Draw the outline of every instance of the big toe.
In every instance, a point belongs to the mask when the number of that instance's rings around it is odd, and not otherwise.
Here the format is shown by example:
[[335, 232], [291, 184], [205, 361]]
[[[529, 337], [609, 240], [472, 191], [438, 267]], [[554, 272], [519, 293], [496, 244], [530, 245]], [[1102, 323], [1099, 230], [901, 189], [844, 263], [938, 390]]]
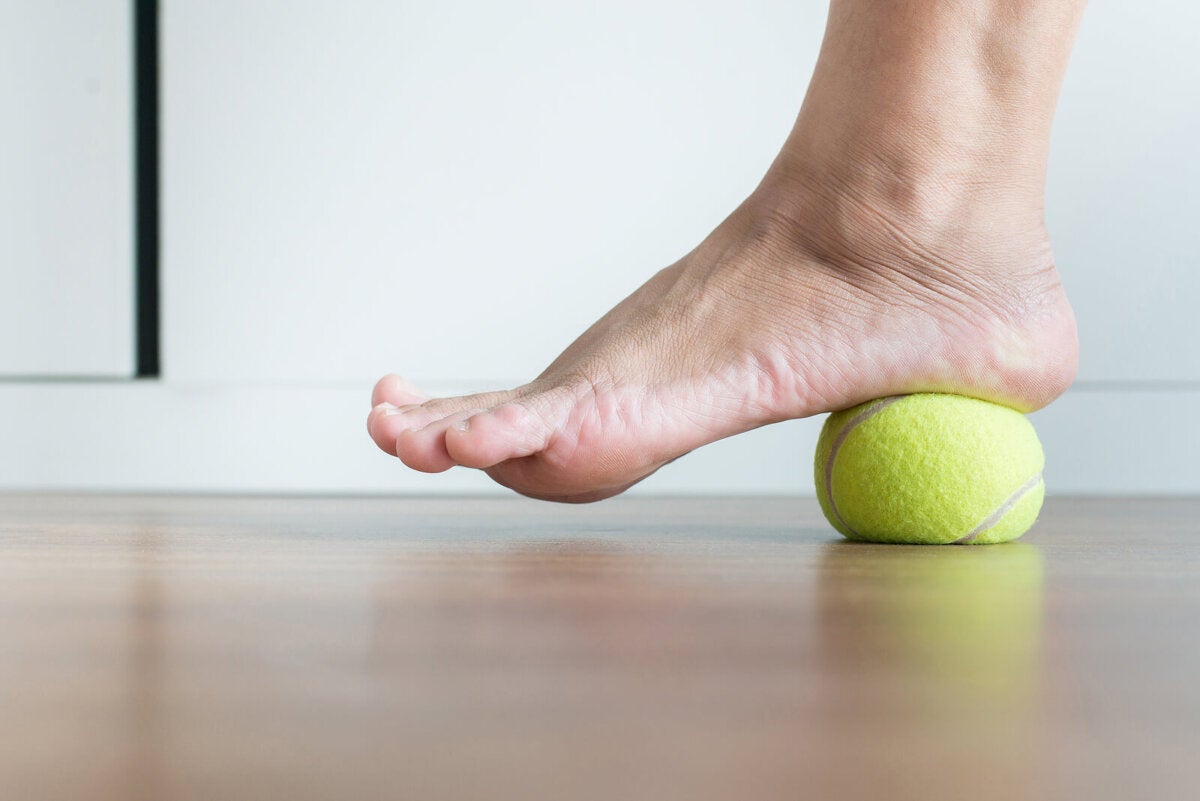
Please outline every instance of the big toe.
[[397, 374], [388, 374], [383, 377], [375, 384], [371, 398], [372, 408], [384, 403], [399, 406], [422, 403], [430, 399], [413, 384]]

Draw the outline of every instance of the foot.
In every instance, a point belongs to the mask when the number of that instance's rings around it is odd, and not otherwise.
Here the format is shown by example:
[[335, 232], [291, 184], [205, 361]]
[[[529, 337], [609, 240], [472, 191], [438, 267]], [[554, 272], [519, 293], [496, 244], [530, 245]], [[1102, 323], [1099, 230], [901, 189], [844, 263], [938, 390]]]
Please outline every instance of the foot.
[[840, 409], [877, 397], [910, 392], [947, 392], [973, 396], [1032, 412], [1064, 392], [1076, 373], [1078, 349], [1074, 316], [1060, 282], [1037, 208], [1019, 211], [967, 183], [960, 194], [940, 181], [935, 192], [884, 192], [857, 178], [792, 168], [781, 160], [751, 197], [689, 255], [660, 272], [591, 327], [536, 379], [516, 389], [431, 400], [395, 376], [386, 376], [375, 387], [368, 428], [378, 446], [418, 471], [439, 472], [455, 465], [483, 469], [497, 482], [531, 498], [573, 502], [595, 501], [621, 492], [669, 462], [704, 444], [772, 423]]

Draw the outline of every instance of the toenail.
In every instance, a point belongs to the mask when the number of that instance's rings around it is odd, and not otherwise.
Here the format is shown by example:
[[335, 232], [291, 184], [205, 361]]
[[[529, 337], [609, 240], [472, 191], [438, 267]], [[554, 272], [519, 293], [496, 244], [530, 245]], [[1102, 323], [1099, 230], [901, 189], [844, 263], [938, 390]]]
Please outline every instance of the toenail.
[[465, 432], [469, 430], [470, 424], [469, 419], [465, 419], [455, 423], [454, 428], [459, 431]]

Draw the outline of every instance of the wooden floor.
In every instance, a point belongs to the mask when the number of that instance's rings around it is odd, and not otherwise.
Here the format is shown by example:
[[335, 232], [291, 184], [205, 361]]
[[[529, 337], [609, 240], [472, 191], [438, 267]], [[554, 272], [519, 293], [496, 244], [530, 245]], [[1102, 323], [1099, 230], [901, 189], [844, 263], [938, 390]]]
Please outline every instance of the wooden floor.
[[926, 549], [839, 542], [811, 500], [615, 500], [583, 508], [517, 500], [299, 499], [0, 495], [0, 799], [420, 799], [655, 799], [969, 799], [1200, 799], [1200, 500], [1050, 500], [1037, 527], [1020, 544]]

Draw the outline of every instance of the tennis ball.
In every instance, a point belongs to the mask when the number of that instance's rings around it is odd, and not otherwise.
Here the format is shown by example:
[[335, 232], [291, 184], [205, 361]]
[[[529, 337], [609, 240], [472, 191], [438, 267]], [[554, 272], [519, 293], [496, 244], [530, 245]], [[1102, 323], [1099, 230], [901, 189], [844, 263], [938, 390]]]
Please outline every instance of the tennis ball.
[[848, 539], [890, 543], [936, 544], [997, 543], [1017, 539], [1034, 524], [1044, 499], [1044, 454], [1036, 433], [1024, 414], [1007, 407], [963, 396], [934, 393], [903, 395], [878, 399], [829, 415], [817, 443], [814, 474], [819, 502], [828, 521]]

